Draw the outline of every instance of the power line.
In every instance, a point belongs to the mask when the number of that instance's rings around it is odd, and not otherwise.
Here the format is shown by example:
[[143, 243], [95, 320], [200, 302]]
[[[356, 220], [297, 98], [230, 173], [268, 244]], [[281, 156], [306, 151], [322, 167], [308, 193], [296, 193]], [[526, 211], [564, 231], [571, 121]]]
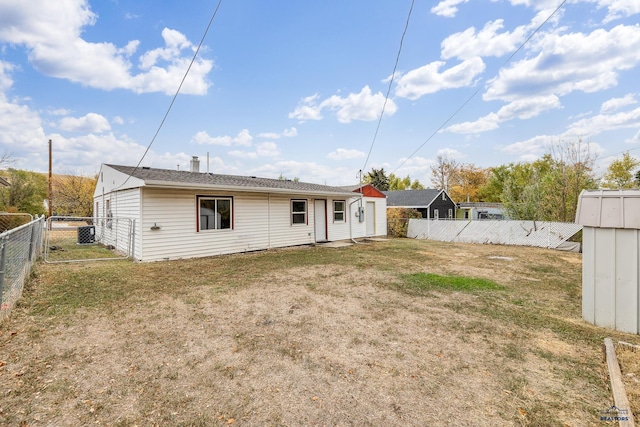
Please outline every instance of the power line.
[[129, 174], [123, 183], [118, 188], [123, 187], [130, 178], [140, 166], [143, 160], [148, 153], [160, 132], [173, 106], [190, 71], [196, 59], [203, 44], [207, 34], [217, 14], [223, 0], [219, 0], [217, 5], [209, 21], [191, 60], [187, 69], [184, 74], [178, 87], [158, 127], [146, 149], [134, 169]]
[[361, 170], [363, 171], [365, 170], [376, 140], [381, 124], [382, 118], [383, 118], [386, 106], [394, 80], [399, 60], [403, 45], [403, 41], [406, 34], [412, 13], [414, 5], [414, 0], [412, 0], [402, 35], [393, 70], [390, 79], [383, 105], [370, 148], [367, 157]]
[[[402, 162], [396, 167], [392, 173], [396, 171], [401, 167], [419, 151], [457, 115], [480, 91], [482, 88], [478, 88], [463, 102], [461, 106], [454, 111], [424, 142]], [[538, 33], [545, 24], [563, 7], [567, 0], [563, 0], [556, 8], [523, 42], [504, 62], [500, 67], [501, 69], [510, 62], [514, 57], [531, 39], [534, 35]]]

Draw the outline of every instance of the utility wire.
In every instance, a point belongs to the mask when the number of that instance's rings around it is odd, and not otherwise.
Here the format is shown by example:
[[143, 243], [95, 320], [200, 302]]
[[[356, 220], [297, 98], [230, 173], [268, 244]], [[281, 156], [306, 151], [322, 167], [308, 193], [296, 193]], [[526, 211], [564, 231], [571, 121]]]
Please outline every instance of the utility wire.
[[203, 34], [191, 60], [187, 69], [184, 74], [180, 83], [161, 121], [156, 131], [142, 156], [134, 169], [130, 172], [125, 180], [118, 188], [120, 188], [125, 185], [131, 177], [140, 166], [143, 160], [148, 153], [160, 132], [176, 100], [187, 77], [196, 59], [203, 44], [207, 34], [217, 14], [223, 0], [219, 0], [217, 5], [213, 13]]
[[374, 146], [381, 124], [384, 114], [387, 103], [395, 76], [399, 60], [403, 45], [403, 41], [406, 34], [412, 13], [414, 5], [414, 0], [412, 0], [402, 35], [393, 70], [390, 79], [383, 105], [370, 148], [367, 157], [361, 170], [364, 171], [368, 162]]
[[[429, 137], [413, 152], [395, 168], [392, 173], [396, 171], [401, 167], [419, 151], [457, 115], [480, 91], [482, 88], [478, 88], [463, 102], [461, 106], [452, 113]], [[514, 57], [531, 39], [534, 35], [538, 33], [545, 24], [563, 7], [567, 0], [563, 0], [556, 8], [525, 40], [504, 62], [500, 67], [501, 69], [510, 62]]]

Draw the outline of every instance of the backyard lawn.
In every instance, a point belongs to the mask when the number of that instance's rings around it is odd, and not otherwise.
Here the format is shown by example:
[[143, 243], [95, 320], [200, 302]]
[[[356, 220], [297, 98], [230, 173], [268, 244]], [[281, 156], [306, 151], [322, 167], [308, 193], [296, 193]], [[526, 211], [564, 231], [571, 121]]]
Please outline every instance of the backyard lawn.
[[459, 244], [406, 239], [395, 239], [340, 248], [304, 247], [209, 258], [151, 263], [133, 263], [123, 260], [64, 264], [38, 264], [20, 303], [9, 320], [0, 325], [0, 425], [56, 426], [97, 425], [120, 426], [395, 426], [600, 425], [600, 415], [613, 404], [601, 348], [605, 336], [637, 344], [639, 337], [596, 327], [581, 321], [581, 255], [534, 248]]

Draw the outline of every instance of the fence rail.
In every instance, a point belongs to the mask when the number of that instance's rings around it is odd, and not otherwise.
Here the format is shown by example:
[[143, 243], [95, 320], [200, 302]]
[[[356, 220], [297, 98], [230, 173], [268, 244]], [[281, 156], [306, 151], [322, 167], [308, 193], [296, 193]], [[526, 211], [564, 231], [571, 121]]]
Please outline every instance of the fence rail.
[[410, 219], [407, 231], [407, 237], [413, 238], [452, 242], [530, 246], [557, 249], [570, 238], [582, 229], [582, 225], [573, 223], [530, 221], [498, 220], [442, 220]]
[[[0, 234], [0, 322], [8, 317], [11, 311], [22, 294], [24, 286], [33, 265], [41, 253], [43, 232], [45, 221], [43, 216]], [[6, 215], [0, 215], [1, 219]], [[12, 220], [18, 217], [12, 216]]]

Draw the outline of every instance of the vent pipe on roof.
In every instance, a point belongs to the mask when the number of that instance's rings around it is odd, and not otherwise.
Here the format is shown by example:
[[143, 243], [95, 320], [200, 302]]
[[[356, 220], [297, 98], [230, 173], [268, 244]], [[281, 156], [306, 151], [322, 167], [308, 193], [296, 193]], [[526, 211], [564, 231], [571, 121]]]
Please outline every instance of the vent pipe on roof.
[[199, 163], [198, 156], [192, 156], [192, 158], [190, 162], [190, 171], [192, 172], [199, 173], [200, 161]]

